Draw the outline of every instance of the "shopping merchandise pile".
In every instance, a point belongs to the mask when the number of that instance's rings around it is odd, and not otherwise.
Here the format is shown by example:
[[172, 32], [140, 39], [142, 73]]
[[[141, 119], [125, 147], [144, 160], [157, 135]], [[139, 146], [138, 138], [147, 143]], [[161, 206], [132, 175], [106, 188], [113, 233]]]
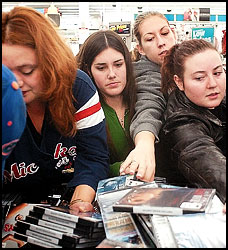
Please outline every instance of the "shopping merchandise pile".
[[175, 186], [167, 184], [165, 178], [155, 178], [155, 182], [147, 183], [138, 181], [126, 176], [120, 176], [98, 182], [97, 198], [103, 219], [104, 228], [106, 233], [106, 241], [117, 242], [115, 243], [135, 244], [136, 247], [147, 248], [177, 248], [181, 247], [196, 248], [222, 248], [226, 247], [226, 216], [222, 211], [223, 205], [215, 193], [215, 189], [190, 188]]
[[30, 209], [22, 210], [18, 211], [19, 213], [24, 214], [24, 218], [20, 220], [17, 220], [13, 228], [13, 237], [18, 240], [24, 242], [30, 246], [38, 246], [46, 248], [76, 248], [95, 247], [105, 238], [105, 234], [101, 214], [97, 212], [93, 212], [77, 213], [73, 210], [69, 209], [65, 207], [29, 204]]

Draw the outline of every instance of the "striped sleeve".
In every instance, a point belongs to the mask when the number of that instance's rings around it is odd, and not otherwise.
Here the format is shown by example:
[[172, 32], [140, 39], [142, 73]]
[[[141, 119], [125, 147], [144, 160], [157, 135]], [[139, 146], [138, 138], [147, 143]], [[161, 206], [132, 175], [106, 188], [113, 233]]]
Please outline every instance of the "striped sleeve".
[[83, 129], [88, 128], [94, 126], [98, 124], [104, 120], [104, 113], [101, 107], [101, 105], [99, 101], [99, 97], [97, 92], [95, 92], [95, 94], [75, 113], [75, 120], [77, 123], [77, 128], [79, 129]]

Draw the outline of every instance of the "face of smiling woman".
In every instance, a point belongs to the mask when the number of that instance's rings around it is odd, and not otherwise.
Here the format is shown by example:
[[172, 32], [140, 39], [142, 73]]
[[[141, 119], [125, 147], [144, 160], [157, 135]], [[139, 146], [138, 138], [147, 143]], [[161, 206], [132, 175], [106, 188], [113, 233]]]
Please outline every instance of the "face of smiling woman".
[[15, 75], [19, 85], [22, 91], [24, 100], [27, 105], [33, 102], [38, 99], [41, 89], [40, 72], [38, 68], [37, 62], [37, 58], [34, 49], [24, 46], [16, 45], [2, 44], [2, 63], [10, 69]]
[[106, 49], [96, 56], [91, 66], [91, 72], [95, 81], [96, 84], [102, 94], [107, 98], [113, 97], [120, 96], [126, 85], [126, 66], [125, 62], [124, 57], [121, 53], [111, 48]]
[[179, 89], [185, 92], [185, 95], [194, 103], [199, 106], [209, 108], [214, 108], [220, 104], [225, 95], [226, 87], [226, 75], [223, 69], [222, 64], [221, 58], [217, 51], [210, 49], [208, 49], [203, 52], [197, 54], [187, 58], [184, 64], [184, 83], [176, 76], [173, 77]]

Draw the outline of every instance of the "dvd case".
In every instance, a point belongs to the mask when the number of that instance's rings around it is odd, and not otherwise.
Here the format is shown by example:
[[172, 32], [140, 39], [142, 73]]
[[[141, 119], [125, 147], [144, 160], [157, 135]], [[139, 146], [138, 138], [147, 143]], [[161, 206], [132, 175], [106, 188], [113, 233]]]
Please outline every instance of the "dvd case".
[[[110, 178], [99, 182], [98, 187], [99, 191], [97, 197], [98, 204], [99, 204], [103, 220], [104, 227], [107, 239], [119, 242], [129, 243], [138, 246], [145, 247], [143, 240], [140, 235], [139, 235], [130, 215], [127, 213], [117, 212], [113, 212], [112, 207], [113, 204], [127, 193], [129, 192], [132, 187], [131, 185], [136, 183], [130, 181], [133, 176], [127, 177], [129, 176], [117, 176], [119, 177]], [[149, 185], [155, 187], [158, 185], [154, 182], [150, 183], [145, 183], [140, 181], [140, 185], [137, 183], [137, 186], [143, 185]], [[117, 180], [119, 183], [118, 185], [113, 181]], [[104, 183], [108, 183], [108, 185], [104, 185]]]
[[[113, 192], [113, 191], [128, 188], [132, 188], [130, 187], [137, 186], [146, 184], [148, 183], [137, 179], [136, 176], [137, 175], [121, 175], [123, 176], [118, 176], [106, 179], [99, 181], [97, 189], [96, 196], [97, 196], [102, 193]], [[164, 184], [166, 183], [166, 178], [160, 177], [155, 177], [154, 181], [150, 183], [150, 186], [153, 182], [155, 188], [159, 186], [157, 185], [161, 183]]]
[[52, 229], [44, 227], [45, 226], [40, 226], [23, 221], [19, 221], [15, 227], [15, 232], [40, 239], [46, 240], [47, 242], [59, 245], [66, 247], [75, 248], [76, 246], [83, 245], [90, 242], [97, 242], [103, 240], [105, 237], [104, 231], [98, 231], [93, 233], [92, 237], [88, 238], [84, 235], [73, 234]]
[[66, 240], [56, 238], [52, 236], [46, 235], [48, 234], [43, 234], [39, 232], [34, 231], [27, 229], [22, 228], [20, 227], [16, 227], [15, 232], [18, 233], [28, 236], [30, 236], [39, 239], [43, 241], [49, 242], [49, 243], [57, 245], [68, 248], [75, 248], [77, 243], [78, 242], [73, 242]]
[[221, 248], [226, 247], [226, 215], [222, 214], [223, 204], [220, 200], [216, 194], [212, 200], [212, 204], [209, 210], [205, 213], [200, 213], [186, 214], [179, 216], [171, 216], [153, 215], [149, 215], [149, 216], [156, 241], [157, 248]]
[[75, 222], [67, 220], [57, 217], [44, 214], [35, 212], [32, 210], [30, 210], [28, 215], [32, 217], [33, 217], [44, 220], [51, 222], [52, 222], [62, 225], [67, 226], [71, 228], [76, 228], [78, 224]]
[[40, 219], [30, 216], [26, 216], [25, 219], [26, 222], [44, 227], [59, 231], [73, 234], [86, 236], [88, 238], [92, 238], [92, 236], [95, 232], [97, 233], [101, 232], [101, 233], [105, 232], [103, 228], [87, 227], [87, 229], [86, 231], [83, 227], [82, 229], [78, 228], [71, 228], [67, 226], [59, 224], [53, 223], [55, 222], [51, 222], [44, 220]]
[[[177, 216], [168, 216], [168, 220], [178, 245], [178, 247], [185, 248], [226, 248], [226, 215], [221, 212], [214, 214], [204, 214], [200, 213], [196, 214], [187, 214], [182, 216], [181, 218]], [[182, 225], [188, 225], [186, 226]]]
[[195, 188], [156, 188], [151, 187], [145, 185], [134, 187], [124, 196], [113, 204], [113, 211], [120, 212], [126, 212], [146, 214], [174, 215], [181, 215], [185, 213], [205, 212], [210, 208], [211, 202], [215, 194], [215, 189]]
[[101, 227], [103, 226], [102, 217], [100, 213], [94, 212], [78, 212], [74, 210], [68, 208], [55, 206], [44, 207], [42, 206], [34, 206], [33, 209], [33, 211], [39, 213], [55, 217], [77, 223], [81, 224], [88, 225], [96, 227]]
[[155, 215], [151, 216], [151, 219], [156, 237], [156, 243], [157, 247], [162, 248], [226, 248], [226, 215], [221, 213], [202, 213], [186, 214], [179, 216], [167, 216]]
[[34, 245], [46, 248], [63, 248], [62, 246], [47, 242], [37, 238], [30, 236], [25, 235], [18, 233], [14, 233], [14, 237], [19, 240], [34, 244]]
[[64, 241], [68, 241], [77, 244], [75, 243], [79, 243], [80, 238], [82, 238], [82, 236], [77, 235], [52, 229], [37, 225], [29, 223], [25, 221], [18, 221], [15, 227], [15, 231], [19, 233], [26, 234], [25, 231], [28, 230], [43, 234], [48, 236], [52, 236], [54, 238], [59, 239]]
[[150, 218], [150, 215], [142, 214], [131, 214], [134, 220], [138, 222], [143, 229], [144, 233], [145, 234], [150, 238], [153, 243], [153, 246], [157, 245], [156, 244], [156, 240], [153, 230]]
[[106, 179], [99, 181], [97, 189], [96, 195], [103, 193], [111, 192], [115, 190], [119, 190], [125, 188], [129, 188], [133, 186], [140, 185], [144, 184], [145, 182], [136, 179], [134, 175], [120, 175], [122, 176], [118, 176]]
[[141, 237], [143, 241], [143, 242], [147, 248], [155, 248], [156, 246], [153, 240], [153, 238], [148, 230], [145, 230], [145, 228], [142, 223], [142, 221], [140, 221], [138, 216], [135, 214], [131, 213], [130, 216], [132, 217], [133, 223], [134, 223], [138, 233]]
[[168, 222], [168, 216], [158, 215], [150, 215], [151, 222], [152, 226], [152, 229], [154, 233], [155, 239], [154, 241], [157, 248], [177, 248], [178, 246], [175, 238], [170, 225]]
[[[72, 228], [85, 228], [86, 231], [88, 227], [104, 228], [103, 227], [103, 223], [102, 219], [100, 222], [93, 222], [86, 220], [80, 220], [77, 222], [72, 221], [64, 219], [59, 217], [48, 215], [44, 213], [41, 213], [30, 210], [28, 215], [33, 217], [51, 222], [62, 225]], [[86, 213], [81, 213], [79, 214], [84, 215], [86, 214], [87, 216], [93, 214], [89, 212]], [[97, 218], [101, 218], [100, 212], [98, 216], [97, 214]]]

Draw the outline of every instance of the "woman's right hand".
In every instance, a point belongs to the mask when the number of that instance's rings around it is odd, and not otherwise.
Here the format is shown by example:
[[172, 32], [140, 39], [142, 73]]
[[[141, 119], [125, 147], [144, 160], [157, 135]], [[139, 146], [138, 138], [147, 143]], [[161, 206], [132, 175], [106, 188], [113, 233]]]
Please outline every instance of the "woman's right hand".
[[121, 165], [120, 170], [120, 175], [131, 174], [133, 175], [136, 171], [137, 172], [136, 177], [141, 180], [144, 181], [150, 182], [154, 180], [155, 172], [155, 155], [154, 144], [155, 138], [153, 134], [151, 132], [147, 131], [142, 131], [136, 135], [135, 142], [136, 146], [135, 147], [129, 154], [125, 160]]

